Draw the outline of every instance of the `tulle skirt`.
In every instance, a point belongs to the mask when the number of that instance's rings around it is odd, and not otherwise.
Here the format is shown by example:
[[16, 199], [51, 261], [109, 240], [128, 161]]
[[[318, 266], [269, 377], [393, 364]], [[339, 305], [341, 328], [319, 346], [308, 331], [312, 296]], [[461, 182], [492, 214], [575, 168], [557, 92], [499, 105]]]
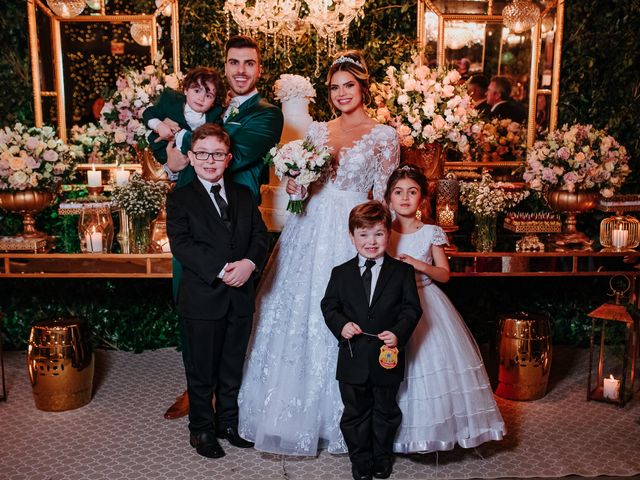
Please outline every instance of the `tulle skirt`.
[[446, 295], [434, 283], [419, 287], [423, 315], [407, 346], [406, 377], [400, 388], [398, 402], [403, 414], [402, 422], [394, 442], [394, 451], [398, 453], [424, 452], [450, 450], [457, 444], [464, 448], [472, 448], [491, 440], [501, 440], [506, 432], [504, 423], [495, 401], [484, 365], [476, 343], [463, 320]]
[[253, 336], [249, 346], [242, 387], [239, 396], [239, 432], [242, 437], [255, 442], [255, 449], [271, 453], [293, 455], [316, 455], [318, 448], [326, 448], [332, 453], [343, 453], [347, 451], [339, 426], [343, 408], [336, 378], [338, 342], [326, 326], [320, 307], [333, 267], [351, 259], [356, 253], [348, 234], [348, 215], [354, 206], [367, 200], [366, 193], [336, 190], [331, 184], [325, 184], [308, 202], [305, 214], [290, 216], [266, 268], [258, 290]]

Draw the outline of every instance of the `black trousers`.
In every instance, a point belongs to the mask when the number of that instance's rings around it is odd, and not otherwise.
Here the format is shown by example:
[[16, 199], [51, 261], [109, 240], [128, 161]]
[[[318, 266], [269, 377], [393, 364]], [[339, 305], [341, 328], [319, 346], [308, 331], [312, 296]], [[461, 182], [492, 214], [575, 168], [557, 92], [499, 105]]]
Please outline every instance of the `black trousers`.
[[377, 386], [369, 383], [356, 385], [340, 382], [339, 386], [344, 407], [343, 414], [341, 418], [340, 427], [347, 445], [351, 462], [361, 471], [365, 471], [375, 464], [384, 464], [392, 461], [393, 457], [392, 449], [394, 437], [401, 423], [402, 415], [396, 399], [399, 388], [399, 384], [391, 386]]
[[[185, 333], [186, 347], [183, 354], [190, 405], [189, 418], [189, 429], [192, 433], [215, 432], [215, 428], [222, 429], [229, 427], [237, 428], [238, 420], [238, 409], [237, 398], [241, 384], [244, 361], [252, 325], [252, 316], [239, 316], [230, 311], [224, 318], [216, 320], [206, 320], [182, 318]], [[214, 392], [216, 397], [216, 410], [214, 415], [212, 400]]]

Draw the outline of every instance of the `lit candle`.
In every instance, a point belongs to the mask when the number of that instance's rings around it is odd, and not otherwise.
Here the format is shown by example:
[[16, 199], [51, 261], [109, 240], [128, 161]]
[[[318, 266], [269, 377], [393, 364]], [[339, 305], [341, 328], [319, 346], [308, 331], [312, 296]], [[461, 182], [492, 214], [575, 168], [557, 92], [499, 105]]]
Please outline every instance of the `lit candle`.
[[620, 380], [613, 377], [611, 374], [610, 377], [604, 379], [603, 392], [603, 396], [604, 398], [617, 401], [619, 399], [620, 389]]
[[93, 227], [91, 232], [85, 233], [86, 248], [87, 252], [92, 253], [102, 253], [102, 244], [103, 240], [102, 233], [98, 231]]
[[444, 209], [439, 211], [438, 218], [438, 225], [445, 227], [450, 227], [454, 226], [454, 213], [447, 204]]
[[91, 171], [87, 171], [88, 185], [90, 187], [98, 187], [102, 186], [102, 176], [101, 171], [96, 171], [95, 166], [94, 164]]
[[129, 183], [130, 172], [124, 169], [124, 167], [120, 167], [119, 169], [115, 171], [115, 175], [116, 185], [119, 186], [123, 186]]
[[621, 228], [612, 230], [612, 245], [616, 248], [623, 248], [627, 246], [629, 231]]

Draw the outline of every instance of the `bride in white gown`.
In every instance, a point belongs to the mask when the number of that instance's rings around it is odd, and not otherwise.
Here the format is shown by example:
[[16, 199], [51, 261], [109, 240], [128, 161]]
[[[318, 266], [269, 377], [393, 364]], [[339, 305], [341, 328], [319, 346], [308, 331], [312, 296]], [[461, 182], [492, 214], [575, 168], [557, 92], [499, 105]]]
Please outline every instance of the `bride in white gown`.
[[[257, 296], [253, 338], [249, 346], [243, 381], [239, 396], [239, 434], [254, 443], [257, 450], [279, 454], [314, 456], [319, 448], [325, 448], [332, 453], [345, 453], [347, 449], [338, 426], [343, 408], [335, 375], [338, 344], [326, 326], [319, 306], [333, 267], [346, 261], [356, 254], [348, 234], [348, 214], [354, 206], [367, 200], [371, 189], [375, 199], [382, 200], [388, 177], [399, 162], [399, 147], [395, 129], [377, 123], [366, 115], [364, 104], [369, 85], [368, 71], [361, 54], [355, 50], [338, 54], [328, 73], [329, 96], [330, 106], [341, 115], [330, 122], [312, 123], [307, 134], [317, 145], [329, 145], [334, 159], [330, 173], [311, 187], [305, 214], [290, 216], [275, 247], [260, 284]], [[291, 182], [287, 192], [293, 192], [295, 187]]]

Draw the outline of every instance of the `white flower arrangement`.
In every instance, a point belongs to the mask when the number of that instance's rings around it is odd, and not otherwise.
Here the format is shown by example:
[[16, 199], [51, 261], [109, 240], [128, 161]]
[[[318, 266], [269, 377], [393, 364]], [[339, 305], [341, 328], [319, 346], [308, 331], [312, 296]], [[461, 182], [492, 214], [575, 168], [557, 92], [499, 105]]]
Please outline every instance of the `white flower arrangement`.
[[316, 96], [316, 92], [308, 77], [304, 77], [299, 75], [289, 74], [282, 74], [274, 85], [274, 90], [275, 98], [281, 102], [283, 102], [294, 99], [307, 99], [313, 102]]
[[73, 176], [75, 163], [83, 157], [82, 149], [64, 143], [56, 137], [55, 130], [49, 126], [28, 128], [19, 122], [12, 127], [0, 128], [0, 191], [8, 191], [12, 192], [31, 189], [54, 191], [64, 182], [68, 180]]
[[155, 217], [165, 205], [167, 189], [167, 185], [163, 182], [157, 182], [149, 180], [145, 180], [141, 175], [134, 173], [131, 177], [130, 181], [125, 185], [119, 186], [115, 186], [112, 194], [112, 198], [117, 205], [132, 218], [149, 217]]
[[511, 183], [494, 182], [490, 174], [485, 173], [479, 182], [460, 182], [460, 195], [461, 203], [471, 212], [477, 216], [494, 216], [507, 210], [513, 207], [530, 195], [529, 190], [516, 190]]
[[112, 142], [109, 134], [99, 126], [91, 123], [82, 126], [74, 125], [71, 129], [71, 134], [68, 143], [81, 148], [88, 163], [115, 163], [119, 164], [132, 162], [133, 158], [129, 146], [117, 145]]
[[[277, 177], [281, 180], [285, 177], [292, 178], [296, 184], [306, 187], [321, 177], [322, 173], [330, 164], [330, 154], [328, 146], [317, 147], [308, 137], [302, 140], [295, 140], [278, 147], [273, 147], [269, 152], [265, 160], [266, 163], [274, 166]], [[297, 214], [302, 213], [304, 209], [302, 200], [295, 198], [291, 198], [286, 209]]]
[[148, 65], [141, 71], [129, 70], [116, 81], [116, 90], [106, 102], [101, 111], [100, 125], [107, 134], [111, 136], [115, 144], [125, 144], [144, 149], [147, 145], [146, 137], [148, 130], [142, 119], [142, 112], [154, 102], [161, 92], [166, 88], [179, 89], [182, 76], [175, 74], [167, 74], [167, 65], [165, 59], [160, 59], [153, 65]]
[[369, 110], [369, 114], [378, 121], [392, 126], [398, 131], [401, 147], [424, 148], [426, 143], [442, 143], [463, 153], [469, 151], [469, 139], [471, 128], [478, 114], [464, 84], [460, 84], [460, 74], [455, 70], [431, 69], [426, 66], [413, 63], [402, 65], [399, 70], [392, 66], [387, 68], [385, 80], [381, 83], [372, 83], [371, 92], [374, 97], [376, 107]]
[[628, 163], [629, 157], [625, 148], [603, 130], [597, 130], [591, 125], [576, 124], [571, 126], [565, 124], [561, 129], [553, 131], [543, 140], [537, 141], [529, 151], [527, 157], [527, 164], [523, 177], [531, 189], [544, 192], [554, 189], [559, 189], [571, 192], [598, 190], [603, 197], [610, 198], [623, 184], [630, 172]]

